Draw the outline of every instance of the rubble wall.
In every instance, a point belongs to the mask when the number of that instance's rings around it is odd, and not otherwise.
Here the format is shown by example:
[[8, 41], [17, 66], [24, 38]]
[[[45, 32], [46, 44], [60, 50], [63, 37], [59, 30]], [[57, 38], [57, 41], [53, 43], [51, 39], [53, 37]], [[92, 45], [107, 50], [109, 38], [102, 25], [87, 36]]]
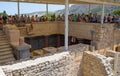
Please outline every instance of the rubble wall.
[[114, 26], [113, 25], [115, 24], [105, 24], [102, 26], [103, 25], [95, 27], [94, 35], [93, 40], [93, 45], [94, 45], [96, 50], [99, 50], [100, 55], [101, 54], [105, 54], [106, 50], [111, 50], [112, 49], [113, 51], [114, 47]]
[[111, 65], [108, 60], [110, 59], [106, 59], [108, 58], [102, 55], [100, 55], [96, 53], [88, 52], [84, 52], [82, 63], [82, 72], [83, 74], [81, 75], [86, 76], [113, 76], [113, 73]]
[[[77, 44], [79, 45], [70, 46], [69, 49], [70, 47], [69, 51], [67, 51], [56, 53], [55, 54], [43, 57], [36, 58], [31, 60], [23, 61], [7, 65], [3, 66], [2, 65], [2, 69], [6, 75], [7, 76], [113, 76], [111, 67], [110, 66], [109, 62], [107, 62], [107, 58], [101, 55], [95, 54], [87, 51], [85, 50], [88, 50], [88, 46], [81, 44]], [[62, 47], [58, 49], [59, 51], [64, 50], [64, 47]], [[83, 53], [83, 52], [84, 52], [84, 56]]]
[[[2, 67], [3, 71], [5, 72], [6, 76], [77, 76], [78, 72], [80, 68], [79, 66], [81, 63], [81, 62], [83, 51], [88, 50], [86, 49], [87, 47], [86, 45], [82, 45], [78, 44], [79, 45], [71, 46], [69, 51], [61, 52], [62, 53], [57, 53], [53, 55], [42, 57], [37, 58], [30, 60], [20, 62], [16, 63], [3, 66]], [[59, 48], [59, 50], [63, 50], [63, 48]]]

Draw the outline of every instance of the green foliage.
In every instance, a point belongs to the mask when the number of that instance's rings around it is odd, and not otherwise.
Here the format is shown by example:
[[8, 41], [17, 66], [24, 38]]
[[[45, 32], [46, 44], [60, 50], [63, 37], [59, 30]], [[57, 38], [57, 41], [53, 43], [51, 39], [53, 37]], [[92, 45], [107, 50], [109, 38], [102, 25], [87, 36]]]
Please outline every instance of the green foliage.
[[116, 15], [120, 15], [120, 9], [117, 9], [112, 12]]
[[[4, 15], [4, 13], [2, 12], [0, 12], [0, 15]], [[5, 15], [8, 16], [7, 12]]]
[[[54, 15], [54, 13], [48, 13], [48, 20], [49, 20], [52, 18], [50, 17]], [[47, 17], [47, 15], [45, 14], [42, 16]]]
[[0, 13], [0, 15], [3, 15], [3, 13]]
[[102, 11], [101, 7], [98, 7], [96, 10], [96, 8], [91, 10], [91, 12], [95, 14], [96, 13], [101, 13], [101, 9]]

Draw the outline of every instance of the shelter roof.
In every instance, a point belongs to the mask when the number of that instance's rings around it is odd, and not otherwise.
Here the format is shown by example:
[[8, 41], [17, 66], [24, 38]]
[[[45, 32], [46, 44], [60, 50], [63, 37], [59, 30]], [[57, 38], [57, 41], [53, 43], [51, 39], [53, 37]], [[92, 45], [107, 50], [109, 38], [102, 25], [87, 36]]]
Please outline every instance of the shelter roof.
[[[116, 5], [120, 6], [120, 0], [69, 0], [69, 3], [72, 4], [105, 4], [112, 5]], [[12, 2], [16, 2], [20, 1], [21, 2], [34, 3], [44, 3], [47, 4], [45, 3], [52, 4], [64, 4], [65, 2], [65, 0], [0, 0], [1, 1]]]

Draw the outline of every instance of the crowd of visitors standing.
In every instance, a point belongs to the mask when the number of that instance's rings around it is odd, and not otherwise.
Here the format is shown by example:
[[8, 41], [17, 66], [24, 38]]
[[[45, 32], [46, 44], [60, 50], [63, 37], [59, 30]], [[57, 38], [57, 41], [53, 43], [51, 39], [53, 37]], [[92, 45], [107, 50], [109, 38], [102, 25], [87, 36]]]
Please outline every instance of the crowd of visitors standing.
[[[53, 21], [64, 21], [65, 19], [64, 13], [63, 15], [58, 15], [56, 16], [55, 14], [51, 15], [51, 17], [49, 19], [45, 16], [40, 16], [40, 17], [37, 15], [34, 16], [34, 15], [30, 17], [31, 16], [25, 15], [22, 14], [20, 17], [18, 15], [10, 16], [12, 15], [9, 16], [7, 15], [5, 11], [4, 10], [3, 15], [0, 15], [0, 23], [16, 23], [20, 22], [23, 23], [38, 22]], [[91, 14], [86, 14], [82, 13], [84, 14], [79, 15], [81, 14], [70, 14], [68, 17], [69, 21], [74, 22], [80, 22], [95, 23], [100, 23], [101, 21], [101, 15], [97, 14], [98, 13], [94, 14], [90, 13]], [[120, 22], [120, 16], [115, 15], [113, 16], [109, 14], [108, 15], [104, 17], [104, 22], [107, 23], [116, 23]]]

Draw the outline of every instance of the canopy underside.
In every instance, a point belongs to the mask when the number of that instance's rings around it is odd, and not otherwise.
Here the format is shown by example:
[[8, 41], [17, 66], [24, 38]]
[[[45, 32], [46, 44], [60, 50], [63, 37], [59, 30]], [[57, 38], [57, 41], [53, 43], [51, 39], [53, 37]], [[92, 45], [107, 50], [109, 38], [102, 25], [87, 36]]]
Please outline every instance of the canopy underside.
[[[72, 4], [105, 4], [112, 5], [116, 5], [120, 6], [120, 0], [69, 0], [69, 3]], [[16, 2], [20, 1], [21, 2], [34, 3], [42, 3], [47, 4], [45, 3], [52, 4], [65, 4], [65, 0], [0, 0], [1, 1], [12, 2]]]

